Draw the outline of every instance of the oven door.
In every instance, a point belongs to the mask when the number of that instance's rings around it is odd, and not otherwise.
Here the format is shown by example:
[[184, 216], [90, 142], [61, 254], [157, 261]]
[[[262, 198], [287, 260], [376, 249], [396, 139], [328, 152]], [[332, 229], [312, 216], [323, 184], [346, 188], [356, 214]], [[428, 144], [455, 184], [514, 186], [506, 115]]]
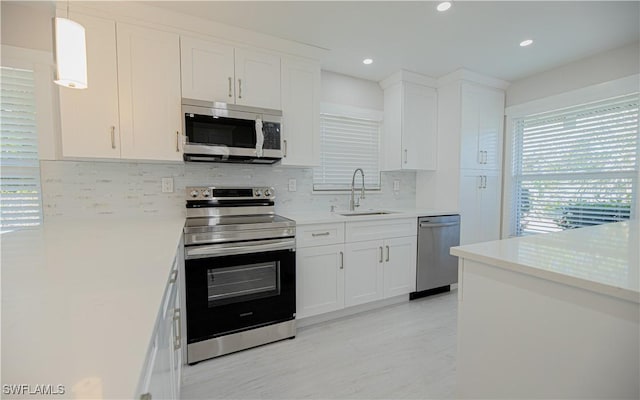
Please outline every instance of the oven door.
[[[258, 250], [275, 247], [271, 239], [266, 245], [260, 241], [204, 246], [197, 246], [186, 248], [185, 275], [187, 318], [187, 342], [193, 343], [228, 334], [284, 321], [295, 319], [295, 251], [291, 244], [288, 249]], [[210, 252], [211, 256], [204, 256], [204, 252]], [[280, 242], [293, 244], [292, 240]], [[219, 245], [217, 252], [212, 249]]]

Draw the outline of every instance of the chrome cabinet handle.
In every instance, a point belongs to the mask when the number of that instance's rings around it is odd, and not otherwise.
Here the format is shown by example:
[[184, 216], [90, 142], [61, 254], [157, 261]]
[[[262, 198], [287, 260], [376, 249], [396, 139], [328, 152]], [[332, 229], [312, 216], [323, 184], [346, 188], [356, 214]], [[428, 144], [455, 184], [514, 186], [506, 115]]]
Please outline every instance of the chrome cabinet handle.
[[390, 248], [387, 244], [386, 249], [387, 253], [386, 260], [384, 261], [389, 262], [390, 258]]
[[115, 126], [111, 126], [110, 136], [111, 138], [111, 147], [112, 149], [116, 149], [115, 140]]
[[485, 174], [484, 179], [483, 189], [486, 189], [487, 187], [487, 177]]
[[179, 131], [176, 131], [176, 152], [179, 152], [180, 150], [179, 144], [180, 140], [180, 136]]
[[[174, 338], [174, 350], [176, 350], [180, 349], [181, 345], [181, 316], [180, 309], [175, 307], [174, 312], [173, 319], [175, 331], [176, 332]], [[177, 327], [176, 325], [177, 322]]]
[[177, 270], [173, 270], [171, 273], [169, 281], [169, 283], [175, 283], [177, 280], [178, 275], [178, 271]]
[[339, 253], [340, 253], [340, 269], [344, 269], [344, 254], [341, 250]]
[[477, 157], [477, 162], [478, 164], [482, 164], [483, 151], [482, 150], [478, 150]]
[[488, 152], [486, 151], [481, 152], [483, 153], [483, 160], [482, 164], [487, 164], [488, 156]]
[[482, 189], [483, 178], [482, 176], [478, 176], [479, 180], [478, 189]]
[[238, 98], [241, 99], [242, 97], [242, 80], [240, 79], [238, 79], [239, 93], [239, 94]]
[[379, 248], [380, 254], [379, 259], [379, 263], [382, 263], [383, 261], [383, 248], [381, 245]]
[[232, 98], [232, 77], [228, 77], [228, 97]]
[[283, 157], [287, 157], [287, 140], [285, 140], [287, 139], [283, 140], [284, 147], [283, 152]]
[[404, 149], [404, 164], [407, 164], [408, 160], [408, 150], [406, 149]]
[[329, 236], [330, 234], [330, 232], [325, 232], [321, 233], [312, 233], [312, 237]]

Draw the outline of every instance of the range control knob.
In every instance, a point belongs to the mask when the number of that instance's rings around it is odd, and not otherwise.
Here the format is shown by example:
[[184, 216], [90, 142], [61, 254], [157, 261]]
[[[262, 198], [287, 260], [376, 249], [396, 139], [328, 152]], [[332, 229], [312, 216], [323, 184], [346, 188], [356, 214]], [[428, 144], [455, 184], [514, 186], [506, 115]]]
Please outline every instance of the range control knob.
[[266, 197], [270, 197], [272, 194], [270, 189], [265, 189], [264, 192], [264, 196]]
[[206, 198], [209, 197], [210, 197], [211, 193], [210, 190], [207, 189], [202, 192], [202, 196]]
[[197, 190], [192, 190], [190, 193], [191, 197], [195, 198], [198, 197], [199, 193]]
[[262, 195], [262, 191], [260, 189], [256, 189], [254, 192], [254, 196], [257, 197], [261, 197]]

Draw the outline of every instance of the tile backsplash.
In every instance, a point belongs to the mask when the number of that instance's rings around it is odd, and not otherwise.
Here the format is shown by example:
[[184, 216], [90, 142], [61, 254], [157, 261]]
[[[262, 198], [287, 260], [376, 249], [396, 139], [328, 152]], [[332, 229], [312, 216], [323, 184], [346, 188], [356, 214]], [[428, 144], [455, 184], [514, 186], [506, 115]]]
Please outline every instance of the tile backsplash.
[[[314, 193], [312, 189], [313, 170], [309, 168], [296, 168], [277, 166], [258, 166], [231, 164], [105, 162], [91, 161], [41, 161], [41, 175], [44, 217], [56, 216], [85, 217], [100, 214], [110, 214], [125, 216], [143, 213], [164, 215], [184, 213], [184, 187], [203, 185], [234, 186], [262, 185], [276, 187], [276, 211], [283, 214], [312, 211], [329, 211], [331, 205], [335, 205], [337, 209], [347, 209], [349, 201], [349, 193]], [[381, 177], [382, 190], [368, 193], [360, 205], [364, 208], [413, 208], [416, 203], [416, 172], [403, 171], [399, 172], [382, 172]], [[174, 193], [161, 193], [161, 179], [170, 176], [174, 179]], [[288, 179], [297, 179], [297, 192], [288, 192]], [[400, 180], [400, 190], [393, 191], [393, 180]]]

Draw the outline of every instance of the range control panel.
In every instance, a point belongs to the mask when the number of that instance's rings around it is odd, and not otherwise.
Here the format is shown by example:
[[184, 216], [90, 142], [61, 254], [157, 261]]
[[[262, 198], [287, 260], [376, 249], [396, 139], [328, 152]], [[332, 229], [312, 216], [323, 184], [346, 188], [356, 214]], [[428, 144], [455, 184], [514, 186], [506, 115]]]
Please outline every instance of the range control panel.
[[186, 197], [187, 201], [210, 200], [237, 200], [260, 199], [267, 199], [271, 200], [275, 199], [275, 189], [272, 187], [244, 187], [240, 188], [220, 187], [186, 187]]

